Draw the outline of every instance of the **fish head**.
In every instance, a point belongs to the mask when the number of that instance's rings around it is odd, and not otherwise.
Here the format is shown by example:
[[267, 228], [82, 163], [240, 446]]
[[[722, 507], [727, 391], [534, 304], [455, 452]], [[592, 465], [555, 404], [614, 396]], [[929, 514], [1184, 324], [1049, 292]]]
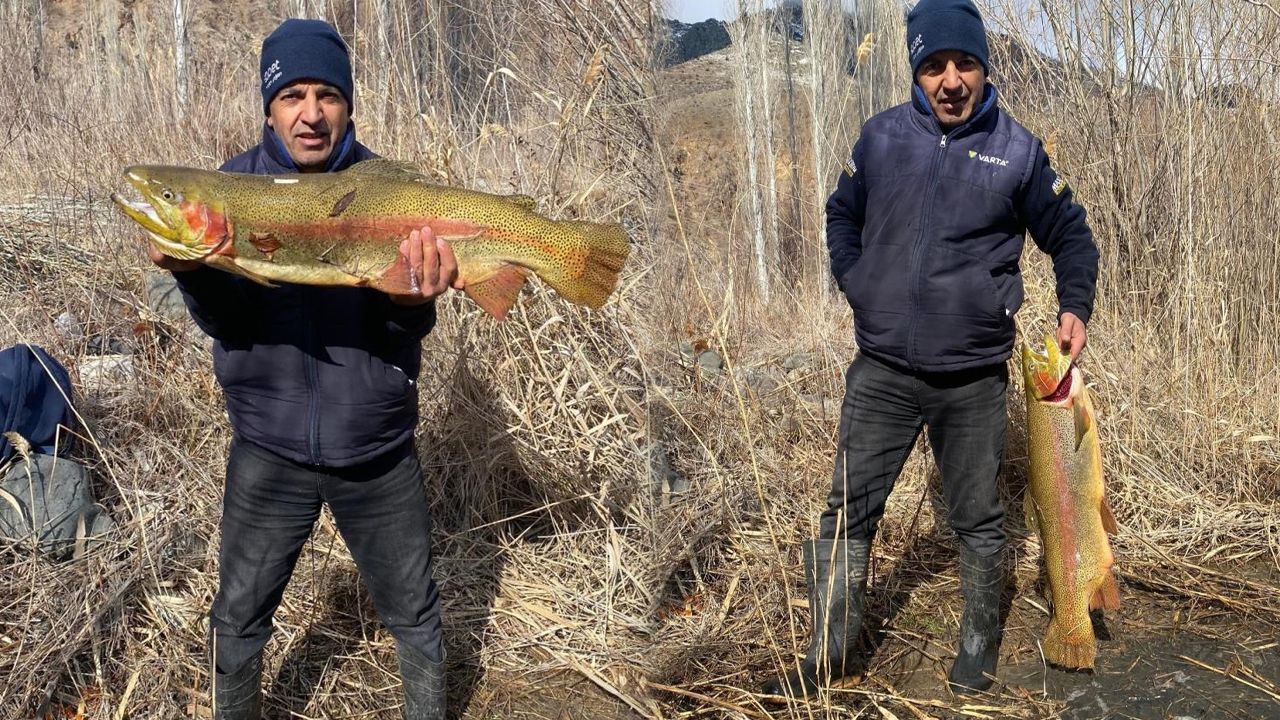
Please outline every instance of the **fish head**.
[[1028, 395], [1034, 397], [1041, 402], [1056, 404], [1066, 404], [1076, 392], [1079, 385], [1079, 373], [1068, 354], [1064, 354], [1053, 337], [1045, 336], [1045, 354], [1037, 353], [1024, 342], [1022, 349], [1022, 368]]
[[113, 192], [111, 197], [122, 212], [142, 227], [152, 245], [164, 255], [185, 260], [200, 260], [224, 247], [231, 234], [221, 203], [208, 191], [209, 177], [218, 174], [191, 168], [160, 166], [132, 166], [125, 169], [123, 176], [143, 198], [141, 202], [132, 202]]

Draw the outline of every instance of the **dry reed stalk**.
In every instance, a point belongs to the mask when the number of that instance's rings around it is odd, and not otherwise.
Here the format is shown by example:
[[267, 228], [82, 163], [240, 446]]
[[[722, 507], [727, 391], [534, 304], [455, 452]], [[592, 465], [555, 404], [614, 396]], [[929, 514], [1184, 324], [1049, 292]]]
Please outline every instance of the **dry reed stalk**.
[[[1280, 143], [1271, 132], [1280, 92], [1273, 77], [1280, 23], [1258, 6], [1181, 2], [1170, 8], [1150, 3], [1041, 3], [1030, 18], [1024, 5], [986, 4], [992, 30], [993, 64], [1006, 108], [1054, 146], [1054, 162], [1086, 207], [1103, 254], [1103, 278], [1084, 367], [1099, 405], [1109, 494], [1122, 523], [1114, 545], [1134, 605], [1150, 596], [1226, 608], [1265, 636], [1280, 620], [1275, 594], [1280, 572], [1277, 448], [1276, 354], [1280, 257], [1273, 249]], [[727, 501], [683, 500], [717, 530], [702, 537], [676, 592], [718, 610], [671, 615], [656, 682], [689, 693], [682, 707], [696, 713], [724, 703], [749, 707], [734, 688], [750, 689], [803, 648], [803, 589], [794, 545], [810, 534], [822, 503], [835, 418], [808, 410], [817, 399], [839, 401], [838, 373], [851, 356], [848, 313], [811, 289], [765, 303], [759, 295], [736, 296], [723, 268], [754, 263], [753, 250], [736, 244], [743, 233], [724, 223], [693, 223], [702, 196], [685, 173], [669, 192], [670, 231], [692, 283], [667, 282], [670, 315], [699, 318], [691, 330], [650, 318], [650, 349], [654, 403], [677, 420], [677, 468]], [[872, 677], [888, 677], [930, 655], [948, 660], [958, 611], [950, 536], [937, 507], [930, 461], [915, 453], [889, 506], [873, 556], [872, 612], [888, 618], [890, 639], [873, 662]], [[901, 29], [895, 27], [869, 55], [894, 64], [893, 78], [844, 78], [838, 96], [810, 100], [830, 113], [866, 117], [879, 97], [906, 98]], [[1049, 264], [1031, 247], [1026, 257], [1027, 296], [1021, 320], [1030, 333], [1050, 329], [1056, 309]], [[739, 371], [775, 368], [799, 349], [825, 359], [800, 379], [774, 369], [780, 407], [743, 390]], [[817, 705], [766, 708], [778, 717], [851, 716], [876, 708], [878, 699], [833, 693]], [[1005, 504], [1018, 509], [1026, 462], [1015, 372]], [[727, 374], [711, 378], [673, 357], [678, 341], [702, 336], [726, 355]], [[1011, 514], [1023, 598], [1032, 599], [1039, 544]], [[733, 120], [742, 113], [712, 114], [688, 102], [663, 123], [674, 140], [682, 127]], [[992, 715], [1040, 717], [1061, 705], [1025, 697]], [[903, 717], [929, 711], [904, 693], [878, 706]], [[700, 72], [742, 73], [732, 53], [725, 64], [704, 63]], [[1193, 614], [1185, 622], [1212, 635], [1212, 621]], [[829, 179], [809, 180], [811, 197], [822, 197]], [[746, 168], [720, 184], [752, 184]], [[823, 143], [853, 145], [819, 137], [808, 139], [817, 154]], [[898, 25], [901, 13], [885, 11], [880, 22]], [[761, 496], [752, 490], [763, 476], [771, 489]], [[809, 237], [810, 253], [821, 253], [820, 237]], [[936, 622], [938, 607], [951, 617]]]

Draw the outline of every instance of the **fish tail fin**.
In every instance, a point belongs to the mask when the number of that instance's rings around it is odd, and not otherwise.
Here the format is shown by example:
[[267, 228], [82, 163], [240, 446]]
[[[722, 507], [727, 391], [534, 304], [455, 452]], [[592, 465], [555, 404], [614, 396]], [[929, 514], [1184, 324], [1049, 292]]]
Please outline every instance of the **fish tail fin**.
[[1117, 610], [1120, 606], [1118, 587], [1113, 572], [1107, 570], [1098, 588], [1094, 593], [1090, 601], [1089, 607], [1091, 610], [1100, 609]]
[[1073, 626], [1069, 626], [1056, 617], [1051, 621], [1042, 645], [1044, 656], [1049, 662], [1064, 668], [1080, 669], [1093, 667], [1096, 653], [1096, 642], [1090, 621], [1086, 613], [1082, 625], [1078, 622]]
[[619, 274], [631, 250], [627, 235], [620, 225], [576, 221], [567, 223], [573, 231], [581, 235], [585, 248], [573, 271], [562, 273], [551, 273], [542, 278], [561, 295], [573, 302], [597, 309], [603, 305], [616, 287]]
[[527, 271], [515, 265], [504, 265], [496, 272], [486, 279], [476, 282], [467, 282], [463, 291], [484, 310], [498, 320], [504, 320], [508, 312], [515, 302], [527, 278]]

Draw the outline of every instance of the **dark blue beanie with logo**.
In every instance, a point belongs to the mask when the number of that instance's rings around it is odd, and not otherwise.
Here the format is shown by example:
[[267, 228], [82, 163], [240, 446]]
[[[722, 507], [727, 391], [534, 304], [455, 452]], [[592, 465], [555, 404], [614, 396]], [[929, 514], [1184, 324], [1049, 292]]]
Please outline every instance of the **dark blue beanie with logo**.
[[304, 79], [324, 82], [336, 88], [345, 96], [352, 114], [354, 109], [352, 68], [347, 46], [333, 26], [320, 20], [290, 18], [284, 21], [263, 41], [260, 62], [264, 114], [269, 114], [270, 101], [280, 90], [295, 81]]
[[977, 59], [989, 74], [990, 69], [988, 59], [989, 52], [984, 25], [978, 10], [971, 0], [921, 0], [909, 13], [907, 19], [907, 44], [913, 79], [924, 60], [935, 52], [943, 50], [957, 50], [967, 53]]

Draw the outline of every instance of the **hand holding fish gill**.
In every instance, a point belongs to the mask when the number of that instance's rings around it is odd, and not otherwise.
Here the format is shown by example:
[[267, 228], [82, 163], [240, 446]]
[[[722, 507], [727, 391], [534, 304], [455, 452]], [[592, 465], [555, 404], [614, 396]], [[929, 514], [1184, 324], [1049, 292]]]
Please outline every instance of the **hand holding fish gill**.
[[1085, 323], [1077, 316], [1070, 312], [1063, 312], [1060, 318], [1057, 333], [1057, 340], [1060, 348], [1064, 351], [1069, 353], [1071, 360], [1075, 362], [1087, 344], [1087, 331]]
[[146, 248], [149, 259], [157, 266], [162, 269], [172, 272], [182, 272], [196, 269], [202, 265], [201, 261], [189, 260], [183, 260], [171, 257], [162, 253], [153, 245], [147, 244]]
[[457, 261], [450, 245], [442, 239], [438, 238], [429, 226], [425, 226], [419, 230], [413, 230], [407, 239], [401, 242], [399, 250], [411, 268], [410, 284], [415, 292], [411, 294], [391, 294], [392, 301], [401, 305], [415, 305], [424, 304], [443, 294], [448, 288], [462, 289], [463, 285], [458, 273]]

